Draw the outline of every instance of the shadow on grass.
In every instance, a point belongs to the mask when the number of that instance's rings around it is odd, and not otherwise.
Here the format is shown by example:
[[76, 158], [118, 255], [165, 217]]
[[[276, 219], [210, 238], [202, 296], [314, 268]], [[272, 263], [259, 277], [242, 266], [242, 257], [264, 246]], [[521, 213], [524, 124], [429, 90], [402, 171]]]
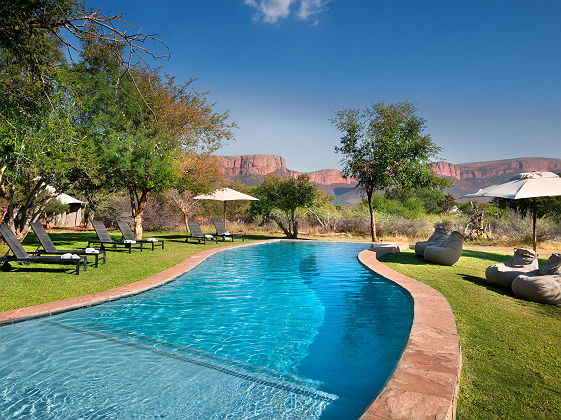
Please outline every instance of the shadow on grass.
[[[10, 262], [11, 268], [8, 272], [24, 273], [43, 273], [47, 272], [52, 273], [67, 273], [75, 276], [75, 267], [69, 269], [68, 267], [40, 267], [24, 266], [12, 261]], [[82, 268], [80, 268], [80, 273], [82, 273]], [[88, 265], [88, 272], [90, 268]]]
[[485, 260], [490, 261], [494, 264], [497, 263], [501, 263], [505, 262], [511, 258], [511, 255], [507, 255], [485, 251], [467, 250], [462, 250], [462, 257], [468, 257], [475, 258], [481, 260]]
[[467, 281], [468, 281], [479, 286], [485, 287], [488, 290], [494, 292], [498, 294], [514, 297], [514, 296], [511, 292], [501, 288], [494, 287], [488, 284], [484, 278], [466, 274], [460, 274], [460, 277]]
[[386, 262], [402, 264], [407, 265], [432, 265], [423, 259], [417, 256], [413, 253], [402, 253], [393, 253], [384, 255], [380, 257], [379, 262]]

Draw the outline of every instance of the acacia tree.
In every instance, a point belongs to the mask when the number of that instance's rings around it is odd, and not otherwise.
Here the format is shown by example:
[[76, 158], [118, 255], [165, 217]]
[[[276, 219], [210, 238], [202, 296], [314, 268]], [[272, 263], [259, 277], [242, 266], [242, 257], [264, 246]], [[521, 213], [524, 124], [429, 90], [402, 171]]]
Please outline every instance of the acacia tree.
[[[152, 192], [165, 190], [181, 182], [181, 175], [174, 169], [178, 166], [173, 163], [178, 159], [185, 159], [186, 155], [181, 153], [209, 154], [221, 146], [222, 142], [233, 138], [233, 130], [237, 125], [229, 120], [228, 111], [220, 113], [206, 99], [207, 93], [192, 89], [193, 80], [180, 84], [175, 83], [174, 78], [145, 68], [135, 68], [136, 83], [125, 90], [125, 77], [121, 82], [123, 92], [127, 92], [113, 108], [104, 130], [105, 140], [109, 142], [104, 149], [107, 167], [114, 171], [113, 179], [116, 184], [126, 189], [129, 194], [136, 238], [140, 239], [142, 235], [142, 217], [149, 197]], [[196, 165], [195, 158], [183, 162], [183, 178], [187, 179], [187, 164]]]
[[430, 168], [431, 162], [441, 150], [425, 132], [425, 120], [415, 114], [417, 109], [412, 103], [405, 101], [386, 105], [382, 100], [364, 110], [354, 109], [339, 110], [331, 121], [343, 135], [340, 146], [335, 147], [335, 151], [343, 155], [343, 176], [354, 178], [357, 182], [357, 188], [366, 195], [370, 214], [371, 237], [373, 242], [378, 242], [372, 202], [372, 197], [376, 191], [386, 192], [396, 188], [408, 189], [417, 188], [444, 188], [449, 182], [435, 175]]
[[[75, 41], [97, 42], [113, 52], [121, 68], [121, 75], [129, 70], [134, 59], [142, 61], [145, 55], [156, 57], [155, 53], [145, 47], [143, 42], [157, 38], [137, 32], [128, 33], [121, 28], [128, 25], [121, 14], [106, 16], [100, 11], [88, 11], [81, 0], [23, 0], [0, 3], [0, 112], [0, 220], [9, 224], [21, 241], [29, 231], [29, 223], [36, 220], [54, 194], [70, 187], [85, 173], [91, 175], [97, 164], [91, 152], [94, 129], [88, 133], [82, 117], [83, 97], [69, 79], [68, 67], [62, 53], [63, 46], [69, 51], [77, 50]], [[54, 191], [46, 189], [47, 185], [55, 187]]]
[[296, 219], [296, 212], [298, 208], [304, 208], [313, 206], [318, 194], [316, 185], [310, 183], [310, 179], [308, 175], [299, 175], [296, 179], [273, 176], [266, 177], [262, 184], [256, 187], [253, 192], [259, 200], [252, 202], [252, 212], [270, 218], [276, 222], [287, 238], [297, 238], [298, 234], [298, 223]]
[[199, 201], [194, 199], [196, 195], [208, 193], [220, 187], [224, 184], [224, 174], [216, 157], [210, 154], [188, 153], [190, 152], [179, 151], [176, 156], [174, 166], [175, 164], [176, 178], [173, 187], [166, 191], [165, 196], [168, 202], [182, 213], [186, 229], [188, 232], [188, 221], [195, 213], [199, 208]]
[[[0, 199], [4, 204], [0, 209], [0, 220], [6, 223], [13, 229], [20, 240], [25, 237], [29, 229], [29, 223], [36, 221], [41, 214], [44, 207], [56, 192], [71, 185], [73, 181], [72, 172], [74, 167], [83, 167], [87, 171], [92, 170], [90, 149], [87, 139], [80, 134], [76, 117], [80, 102], [73, 90], [64, 88], [67, 81], [67, 68], [59, 50], [53, 44], [50, 56], [52, 64], [48, 71], [43, 73], [41, 81], [34, 77], [9, 51], [0, 49], [0, 147]], [[47, 189], [47, 185], [51, 185], [54, 189]]]

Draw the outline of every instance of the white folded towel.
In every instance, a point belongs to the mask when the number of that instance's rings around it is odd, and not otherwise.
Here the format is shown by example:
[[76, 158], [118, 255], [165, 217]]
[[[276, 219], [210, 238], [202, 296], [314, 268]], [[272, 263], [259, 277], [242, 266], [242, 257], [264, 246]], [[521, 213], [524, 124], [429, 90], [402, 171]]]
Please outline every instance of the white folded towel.
[[97, 250], [94, 248], [86, 248], [85, 251], [86, 254], [99, 254], [99, 250]]
[[61, 254], [61, 259], [67, 260], [74, 259], [80, 259], [80, 256], [75, 254], [70, 253], [66, 253], [62, 255]]
[[154, 238], [147, 238], [146, 241], [153, 242], [158, 242], [158, 239]]
[[124, 240], [124, 243], [136, 244], [136, 240]]
[[208, 239], [213, 239], [213, 235], [207, 234], [205, 234], [205, 238]]

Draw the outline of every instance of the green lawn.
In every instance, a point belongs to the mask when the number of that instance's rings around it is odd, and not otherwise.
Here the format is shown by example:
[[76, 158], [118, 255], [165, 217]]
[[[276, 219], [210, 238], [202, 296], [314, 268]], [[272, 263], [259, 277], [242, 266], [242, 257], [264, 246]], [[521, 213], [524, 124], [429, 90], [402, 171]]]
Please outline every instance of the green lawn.
[[453, 309], [459, 333], [463, 359], [463, 365], [457, 414], [459, 419], [494, 418], [517, 418], [522, 419], [561, 418], [561, 308], [522, 300], [503, 290], [490, 287], [486, 284], [484, 277], [485, 268], [489, 265], [507, 260], [509, 256], [498, 253], [464, 250], [462, 257], [455, 267], [445, 267], [428, 264], [415, 256], [413, 251], [383, 256], [380, 260], [393, 269], [433, 287], [445, 296]]
[[[14, 270], [9, 272], [0, 272], [0, 311], [4, 311], [102, 291], [143, 279], [168, 268], [205, 249], [224, 246], [233, 242], [209, 242], [205, 245], [184, 242], [185, 235], [177, 232], [155, 232], [143, 235], [147, 237], [156, 237], [165, 240], [165, 251], [158, 248], [154, 251], [146, 250], [142, 252], [135, 250], [129, 255], [126, 251], [107, 251], [107, 264], [100, 264], [97, 269], [90, 265], [86, 272], [81, 271], [79, 276], [72, 274], [75, 266], [50, 264], [46, 265], [32, 264], [26, 267], [13, 263]], [[77, 249], [86, 247], [88, 239], [95, 239], [95, 233], [49, 233], [58, 249]], [[24, 241], [24, 248], [29, 251], [36, 250], [37, 244], [34, 234], [29, 234]], [[253, 235], [245, 239], [245, 243], [272, 238]], [[0, 245], [0, 255], [4, 255], [8, 247]], [[113, 234], [115, 240], [120, 239], [120, 234]], [[242, 243], [238, 238], [234, 243]]]

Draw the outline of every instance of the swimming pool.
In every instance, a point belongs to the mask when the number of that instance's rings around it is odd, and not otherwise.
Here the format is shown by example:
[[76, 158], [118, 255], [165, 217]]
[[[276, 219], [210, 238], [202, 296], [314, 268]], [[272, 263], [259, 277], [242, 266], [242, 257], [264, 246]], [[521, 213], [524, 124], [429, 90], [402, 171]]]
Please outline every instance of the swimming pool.
[[359, 417], [380, 390], [398, 361], [411, 327], [412, 305], [403, 289], [362, 267], [355, 256], [369, 244], [284, 241], [229, 250], [214, 255], [197, 267], [170, 283], [142, 294], [75, 311], [0, 327], [0, 418], [20, 417], [95, 418], [310, 418], [333, 419]]

